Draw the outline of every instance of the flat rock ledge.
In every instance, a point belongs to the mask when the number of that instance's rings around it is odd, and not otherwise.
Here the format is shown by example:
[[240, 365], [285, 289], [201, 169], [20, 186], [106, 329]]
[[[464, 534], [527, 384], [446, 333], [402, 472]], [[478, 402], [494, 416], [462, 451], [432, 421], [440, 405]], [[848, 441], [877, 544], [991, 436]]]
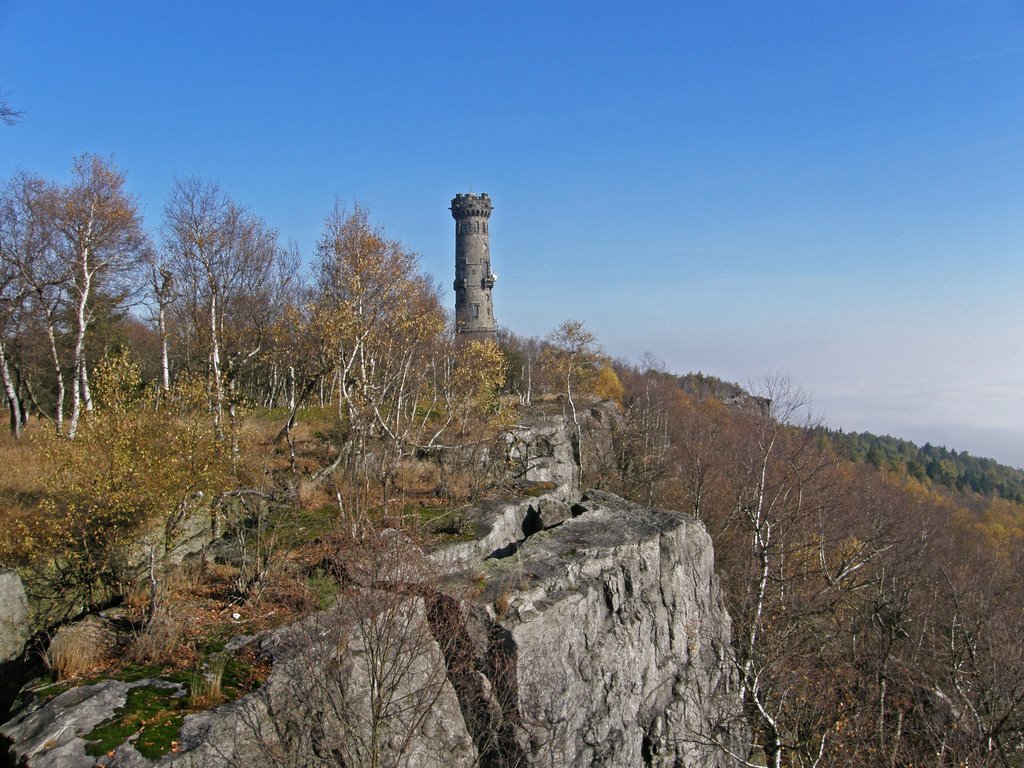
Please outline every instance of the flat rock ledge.
[[463, 525], [472, 529], [475, 535], [472, 539], [441, 544], [430, 552], [431, 558], [439, 565], [449, 568], [467, 567], [491, 558], [507, 556], [515, 552], [526, 539], [538, 532], [560, 524], [572, 516], [572, 508], [561, 492], [549, 492], [530, 497], [487, 501], [463, 513]]
[[[151, 686], [172, 689], [184, 696], [183, 686], [161, 680], [149, 678], [131, 682], [110, 680], [69, 690], [44, 703], [37, 702], [19, 713], [0, 728], [0, 735], [12, 743], [8, 759], [10, 765], [23, 765], [35, 768], [91, 768], [97, 764], [97, 758], [87, 753], [85, 737], [98, 725], [112, 717], [118, 708], [124, 707], [130, 690], [138, 687]], [[151, 764], [135, 751], [130, 743], [119, 748], [122, 758], [118, 764], [122, 766], [145, 766]]]

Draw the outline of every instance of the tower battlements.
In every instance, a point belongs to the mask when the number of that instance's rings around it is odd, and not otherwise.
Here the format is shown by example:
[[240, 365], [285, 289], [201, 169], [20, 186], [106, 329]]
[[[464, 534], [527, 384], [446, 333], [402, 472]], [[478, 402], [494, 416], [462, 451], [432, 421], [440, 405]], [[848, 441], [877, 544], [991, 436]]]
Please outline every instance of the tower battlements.
[[489, 218], [493, 209], [489, 196], [485, 193], [478, 195], [471, 193], [458, 193], [451, 202], [451, 210], [453, 218], [457, 220], [472, 217], [478, 217]]
[[455, 315], [457, 332], [461, 338], [494, 339], [496, 330], [491, 293], [497, 277], [491, 270], [489, 243], [489, 218], [494, 208], [488, 194], [459, 193], [452, 199], [450, 210], [456, 224], [456, 248], [454, 289], [456, 297]]

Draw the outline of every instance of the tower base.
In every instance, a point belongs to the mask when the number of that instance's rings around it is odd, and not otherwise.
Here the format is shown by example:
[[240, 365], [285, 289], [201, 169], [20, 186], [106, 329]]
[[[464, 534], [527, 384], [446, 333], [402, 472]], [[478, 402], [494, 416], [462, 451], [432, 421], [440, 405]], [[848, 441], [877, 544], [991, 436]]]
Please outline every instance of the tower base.
[[497, 341], [496, 328], [458, 328], [456, 332], [456, 344], [463, 344], [472, 341]]

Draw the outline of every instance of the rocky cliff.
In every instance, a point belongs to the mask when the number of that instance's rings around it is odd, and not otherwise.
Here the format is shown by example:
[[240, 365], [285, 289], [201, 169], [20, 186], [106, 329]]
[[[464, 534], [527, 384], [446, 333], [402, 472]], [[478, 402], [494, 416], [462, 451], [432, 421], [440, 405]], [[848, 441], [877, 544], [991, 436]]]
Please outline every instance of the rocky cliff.
[[[505, 765], [711, 766], [735, 764], [714, 742], [720, 741], [737, 750], [742, 733], [729, 731], [737, 711], [729, 654], [730, 623], [717, 588], [710, 540], [698, 521], [678, 513], [641, 507], [609, 494], [593, 492], [573, 506], [571, 518], [524, 540], [513, 555], [484, 562], [482, 591], [469, 612], [478, 640], [472, 657], [483, 688], [491, 692], [488, 711], [497, 711], [508, 726], [496, 739], [504, 750]], [[465, 699], [465, 685], [454, 688]]]
[[[386, 766], [723, 766], [736, 764], [729, 754], [744, 750], [730, 654], [730, 622], [717, 587], [711, 542], [701, 523], [685, 514], [642, 507], [606, 493], [577, 494], [568, 437], [560, 419], [546, 417], [524, 428], [509, 444], [526, 463], [523, 479], [543, 482], [537, 495], [491, 503], [467, 513], [478, 535], [471, 541], [444, 545], [430, 554], [446, 575], [427, 587], [409, 570], [423, 558], [396, 536], [384, 576], [359, 587], [356, 599], [260, 637], [236, 639], [227, 650], [249, 646], [273, 661], [271, 676], [258, 691], [218, 708], [186, 717], [175, 746], [158, 764], [190, 766], [364, 765], [377, 758]], [[27, 707], [0, 730], [12, 743], [13, 758], [32, 766], [90, 766], [98, 760], [85, 752], [96, 726], [122, 708], [132, 689], [162, 682], [109, 682], [73, 690]], [[98, 759], [99, 765], [151, 766], [130, 738]]]

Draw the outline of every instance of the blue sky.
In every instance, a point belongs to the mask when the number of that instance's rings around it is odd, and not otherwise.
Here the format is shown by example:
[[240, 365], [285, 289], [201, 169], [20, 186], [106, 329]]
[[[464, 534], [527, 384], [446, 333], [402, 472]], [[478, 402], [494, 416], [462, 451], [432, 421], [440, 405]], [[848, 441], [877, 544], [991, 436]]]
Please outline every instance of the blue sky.
[[747, 384], [779, 371], [804, 387], [830, 425], [929, 441], [1024, 466], [1024, 22], [1021, 0], [608, 3], [66, 2], [0, 0], [0, 89], [26, 116], [21, 125], [0, 129], [0, 179], [21, 168], [52, 178], [67, 178], [73, 156], [86, 151], [115, 156], [155, 232], [174, 176], [214, 178], [309, 255], [335, 198], [366, 203], [380, 223], [422, 255], [424, 268], [450, 287], [454, 235], [447, 202], [458, 191], [487, 191], [496, 203], [491, 227], [497, 320], [522, 334], [544, 334], [568, 317], [586, 320], [614, 356], [635, 360], [650, 350], [676, 371], [700, 370]]

